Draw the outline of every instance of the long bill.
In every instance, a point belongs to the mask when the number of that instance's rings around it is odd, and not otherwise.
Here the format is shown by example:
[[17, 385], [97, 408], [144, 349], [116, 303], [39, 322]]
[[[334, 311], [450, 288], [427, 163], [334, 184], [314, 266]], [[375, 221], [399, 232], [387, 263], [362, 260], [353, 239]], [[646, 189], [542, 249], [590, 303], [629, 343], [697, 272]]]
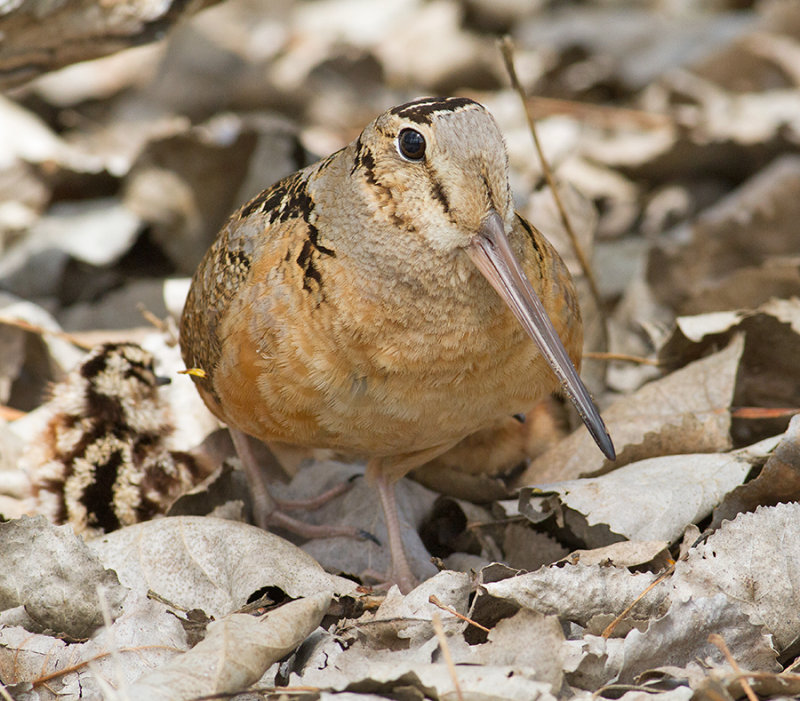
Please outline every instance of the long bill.
[[581, 380], [539, 298], [530, 284], [512, 251], [505, 233], [503, 222], [498, 213], [492, 210], [466, 250], [472, 261], [508, 306], [539, 349], [558, 379], [563, 392], [569, 397], [596, 443], [607, 458], [611, 460], [616, 458], [614, 446], [602, 419], [585, 386]]

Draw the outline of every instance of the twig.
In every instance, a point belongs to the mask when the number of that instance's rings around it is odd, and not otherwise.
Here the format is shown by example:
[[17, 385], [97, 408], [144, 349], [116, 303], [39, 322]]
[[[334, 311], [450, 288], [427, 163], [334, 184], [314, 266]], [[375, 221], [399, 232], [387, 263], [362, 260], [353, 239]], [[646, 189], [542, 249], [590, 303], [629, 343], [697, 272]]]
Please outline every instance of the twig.
[[441, 609], [470, 624], [488, 633], [492, 631], [476, 621], [467, 617], [453, 609], [441, 603], [435, 595], [429, 595], [429, 602]]
[[545, 179], [553, 195], [563, 226], [569, 237], [574, 251], [588, 282], [591, 293], [600, 316], [602, 334], [601, 345], [604, 349], [608, 347], [608, 334], [606, 320], [598, 287], [591, 267], [572, 227], [570, 222], [548, 163], [543, 152], [534, 121], [530, 112], [522, 86], [517, 75], [514, 63], [514, 46], [510, 37], [506, 36], [499, 42], [504, 61], [513, 87], [518, 94], [522, 102], [526, 117], [542, 167]]
[[641, 599], [650, 591], [674, 572], [675, 564], [673, 563], [634, 599], [634, 601], [628, 606], [605, 628], [601, 634], [602, 638], [609, 638], [616, 627]]
[[661, 366], [661, 361], [654, 359], [629, 354], [606, 352], [585, 352], [582, 357], [596, 360], [613, 361], [620, 361], [657, 366]]
[[452, 659], [447, 641], [440, 618], [438, 613], [434, 613], [432, 617], [433, 627], [452, 680], [457, 697], [459, 701], [463, 701], [463, 697], [458, 680], [455, 666]]
[[736, 675], [741, 676], [738, 680], [745, 694], [750, 701], [758, 701], [757, 697], [736, 661], [733, 657], [722, 636], [713, 632], [708, 637], [708, 641], [719, 649], [733, 669]]
[[11, 422], [16, 420], [25, 416], [27, 412], [22, 411], [10, 406], [6, 405], [0, 405], [0, 419]]
[[672, 116], [665, 114], [615, 106], [589, 103], [572, 100], [537, 96], [528, 96], [526, 102], [533, 117], [539, 119], [554, 115], [565, 115], [578, 119], [582, 122], [605, 129], [619, 130], [620, 128], [650, 130], [675, 126], [675, 120]]
[[[85, 667], [90, 663], [108, 657], [114, 653], [110, 651], [105, 651], [69, 666], [44, 674], [31, 681], [31, 683], [36, 686], [69, 673], [76, 672]], [[129, 652], [139, 652], [143, 650], [165, 650], [177, 653], [181, 653], [186, 651], [171, 646], [163, 645], [141, 645], [143, 646], [126, 647], [120, 648], [116, 651], [120, 653]]]
[[800, 413], [800, 408], [796, 408], [786, 407], [782, 408], [756, 407], [731, 407], [731, 417], [742, 419], [766, 419], [790, 417]]
[[17, 328], [41, 336], [51, 336], [63, 339], [75, 346], [84, 350], [89, 350], [92, 346], [80, 340], [73, 335], [63, 331], [50, 329], [19, 319], [8, 318], [0, 317], [0, 324]]

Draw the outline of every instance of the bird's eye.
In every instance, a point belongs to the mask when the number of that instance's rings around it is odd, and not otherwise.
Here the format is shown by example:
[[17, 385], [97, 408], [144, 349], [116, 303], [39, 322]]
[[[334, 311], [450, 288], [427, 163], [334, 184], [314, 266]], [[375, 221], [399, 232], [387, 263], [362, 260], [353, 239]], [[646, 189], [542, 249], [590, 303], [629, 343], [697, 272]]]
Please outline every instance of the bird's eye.
[[426, 143], [423, 135], [414, 129], [406, 128], [401, 131], [398, 136], [398, 147], [400, 154], [408, 160], [417, 161], [421, 160], [425, 156]]

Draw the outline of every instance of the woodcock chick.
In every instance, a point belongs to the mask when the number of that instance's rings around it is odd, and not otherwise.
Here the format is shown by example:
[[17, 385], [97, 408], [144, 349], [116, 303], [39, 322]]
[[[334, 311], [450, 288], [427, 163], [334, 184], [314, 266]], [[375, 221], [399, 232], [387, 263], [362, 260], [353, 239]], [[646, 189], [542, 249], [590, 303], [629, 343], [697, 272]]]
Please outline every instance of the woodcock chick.
[[[390, 578], [406, 592], [415, 585], [400, 538], [393, 482], [501, 417], [524, 411], [558, 388], [569, 396], [601, 450], [613, 460], [614, 450], [604, 424], [575, 369], [581, 358], [582, 328], [574, 285], [563, 261], [543, 236], [514, 210], [504, 140], [491, 114], [481, 105], [467, 98], [426, 98], [398, 106], [377, 117], [350, 145], [271, 186], [232, 215], [194, 275], [179, 333], [183, 358], [204, 401], [219, 420], [262, 441], [329, 449], [368, 459], [367, 476], [377, 488], [385, 515], [392, 558]], [[259, 492], [257, 467], [243, 458], [251, 485]]]
[[51, 389], [51, 398], [46, 407], [50, 417], [43, 434], [25, 455], [31, 481], [33, 511], [44, 514], [54, 523], [70, 523], [76, 532], [89, 536], [101, 534], [163, 514], [175, 499], [207, 475], [208, 469], [189, 453], [169, 450], [166, 442], [173, 430], [168, 404], [159, 395], [159, 387], [165, 382], [155, 374], [153, 356], [138, 345], [130, 343], [109, 343], [94, 348], [82, 363]]

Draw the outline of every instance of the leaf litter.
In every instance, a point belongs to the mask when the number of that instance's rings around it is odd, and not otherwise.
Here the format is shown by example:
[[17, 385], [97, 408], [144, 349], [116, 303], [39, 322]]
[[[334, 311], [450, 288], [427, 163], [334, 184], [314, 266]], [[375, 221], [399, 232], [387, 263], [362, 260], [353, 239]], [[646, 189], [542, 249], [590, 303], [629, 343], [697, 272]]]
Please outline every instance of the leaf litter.
[[[539, 8], [536, 4], [407, 0], [393, 7], [356, 0], [305, 3], [232, 0], [188, 17], [159, 39], [136, 20], [110, 44], [79, 43], [21, 74], [9, 54], [0, 53], [0, 78], [17, 87], [0, 101], [0, 163], [0, 510], [7, 522], [0, 526], [0, 681], [11, 698], [186, 698], [251, 689], [262, 697], [287, 693], [306, 698], [558, 698], [689, 699], [792, 696], [798, 693], [797, 561], [800, 383], [800, 250], [797, 245], [800, 15], [794, 3], [718, 3], [712, 8], [580, 4]], [[408, 595], [370, 590], [364, 574], [388, 569], [383, 519], [360, 466], [307, 450], [263, 454], [283, 499], [306, 499], [351, 478], [350, 489], [302, 519], [361, 527], [378, 540], [281, 538], [247, 525], [250, 507], [230, 445], [182, 375], [174, 328], [192, 270], [226, 215], [262, 187], [348, 142], [375, 113], [418, 94], [467, 94], [490, 107], [508, 141], [516, 206], [552, 239], [576, 277], [586, 328], [587, 351], [613, 354], [585, 359], [584, 373], [618, 447], [619, 460], [608, 463], [557, 399], [490, 429], [438, 460], [434, 468], [398, 485], [403, 536], [422, 584]], [[175, 423], [168, 448], [202, 455], [213, 474], [172, 506], [176, 515], [130, 526], [85, 543], [66, 528], [21, 515], [37, 513], [24, 458], [47, 422], [49, 389], [82, 359], [86, 347], [110, 340], [132, 340], [148, 348], [171, 385], [160, 390]], [[601, 349], [600, 316], [551, 203], [517, 97], [509, 90], [494, 39], [505, 31], [515, 39], [518, 71], [571, 217], [593, 266], [609, 321], [610, 345]], [[53, 44], [21, 3], [0, 16], [0, 30], [24, 25], [28, 48]], [[152, 44], [53, 71], [31, 82], [32, 75], [144, 41]], [[140, 303], [165, 322], [148, 328]], [[62, 7], [59, 21], [81, 22]]]

